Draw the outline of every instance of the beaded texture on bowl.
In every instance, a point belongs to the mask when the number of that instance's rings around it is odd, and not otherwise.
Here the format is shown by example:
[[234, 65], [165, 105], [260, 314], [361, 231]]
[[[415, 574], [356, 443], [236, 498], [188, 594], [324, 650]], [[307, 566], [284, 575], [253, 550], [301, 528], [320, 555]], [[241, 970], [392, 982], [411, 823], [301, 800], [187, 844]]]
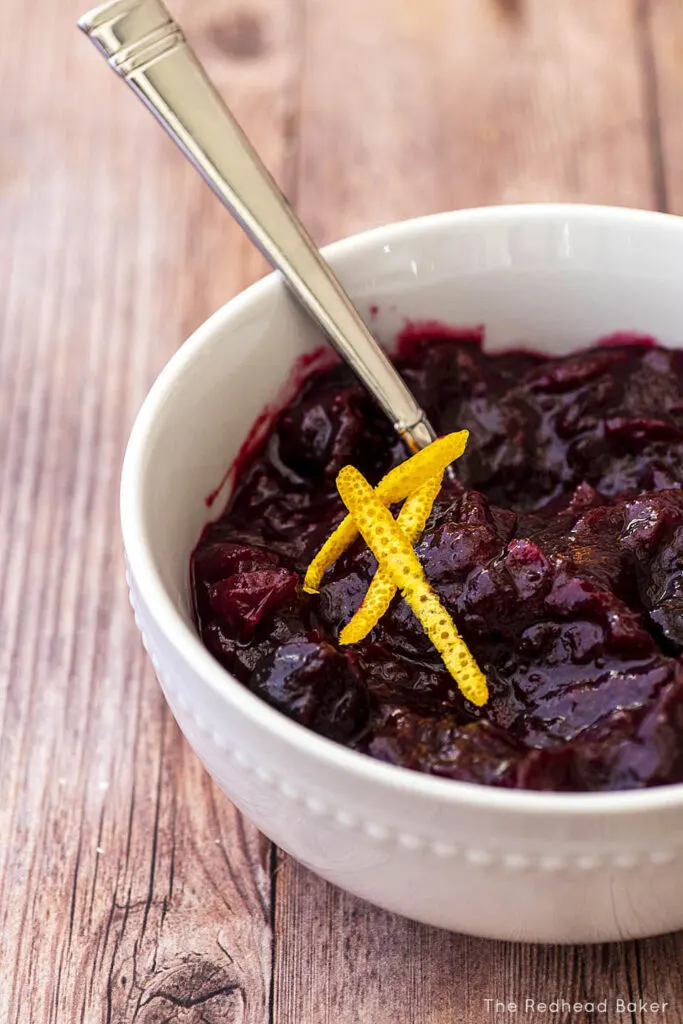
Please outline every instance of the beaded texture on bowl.
[[355, 813], [323, 803], [318, 797], [304, 793], [285, 780], [279, 779], [263, 765], [254, 764], [243, 750], [230, 746], [223, 735], [215, 730], [197, 713], [178, 687], [172, 684], [162, 668], [161, 663], [142, 621], [135, 595], [135, 588], [128, 563], [125, 570], [130, 602], [143, 645], [163, 689], [180, 711], [191, 718], [195, 725], [210, 741], [216, 750], [229, 756], [239, 768], [255, 777], [261, 784], [274, 790], [315, 817], [332, 821], [336, 827], [353, 831], [362, 831], [372, 842], [393, 844], [403, 850], [418, 853], [426, 852], [439, 859], [461, 858], [471, 866], [479, 869], [497, 867], [514, 872], [537, 870], [544, 872], [574, 871], [585, 872], [603, 869], [630, 870], [647, 863], [654, 865], [668, 864], [681, 857], [683, 847], [653, 851], [645, 855], [624, 852], [610, 857], [581, 856], [570, 858], [560, 855], [546, 855], [535, 857], [512, 851], [501, 852], [461, 846], [404, 832], [393, 832], [380, 823], [359, 818]]

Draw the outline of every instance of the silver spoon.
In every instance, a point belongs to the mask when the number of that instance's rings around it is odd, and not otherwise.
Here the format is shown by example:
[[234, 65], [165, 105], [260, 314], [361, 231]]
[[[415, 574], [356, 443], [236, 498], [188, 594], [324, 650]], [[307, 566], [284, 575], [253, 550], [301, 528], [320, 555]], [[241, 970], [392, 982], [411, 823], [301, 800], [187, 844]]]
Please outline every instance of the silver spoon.
[[274, 267], [280, 271], [291, 290], [328, 337], [393, 423], [395, 430], [412, 452], [430, 443], [436, 435], [418, 403], [366, 327], [353, 304], [220, 97], [161, 0], [111, 0], [84, 15], [78, 23], [118, 73], [150, 109]]

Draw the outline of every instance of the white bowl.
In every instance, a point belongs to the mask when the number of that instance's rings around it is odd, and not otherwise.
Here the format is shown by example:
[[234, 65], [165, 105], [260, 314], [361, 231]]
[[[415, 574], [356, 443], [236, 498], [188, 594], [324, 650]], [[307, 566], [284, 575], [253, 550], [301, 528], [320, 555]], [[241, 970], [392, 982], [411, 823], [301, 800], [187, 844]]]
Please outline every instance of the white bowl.
[[[312, 733], [273, 710], [231, 677], [203, 647], [193, 627], [188, 589], [188, 559], [205, 523], [221, 509], [206, 507], [204, 497], [217, 486], [255, 418], [276, 398], [296, 358], [321, 343], [318, 335], [285, 292], [278, 278], [270, 275], [215, 313], [176, 353], [153, 386], [137, 418], [124, 461], [121, 500], [123, 531], [136, 618], [165, 695], [181, 728], [214, 779], [245, 815], [286, 851], [326, 879], [381, 906], [432, 925], [498, 939], [585, 943], [645, 936], [683, 927], [683, 784], [638, 792], [575, 794], [506, 791], [436, 778], [380, 763]], [[405, 320], [437, 319], [455, 325], [484, 324], [491, 349], [521, 342], [549, 352], [563, 352], [617, 330], [648, 332], [671, 346], [683, 343], [683, 218], [622, 209], [547, 205], [479, 209], [440, 215], [375, 230], [329, 247], [325, 253], [363, 312], [378, 304], [375, 326], [382, 341], [390, 343]]]

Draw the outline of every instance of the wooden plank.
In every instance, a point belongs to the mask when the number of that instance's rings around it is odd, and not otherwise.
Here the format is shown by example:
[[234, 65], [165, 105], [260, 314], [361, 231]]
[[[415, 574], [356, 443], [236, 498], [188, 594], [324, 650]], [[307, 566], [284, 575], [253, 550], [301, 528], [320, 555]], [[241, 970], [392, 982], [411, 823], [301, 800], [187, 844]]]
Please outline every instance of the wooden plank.
[[[679, 0], [640, 0], [637, 9], [639, 33], [643, 58], [644, 87], [649, 113], [649, 129], [651, 144], [652, 177], [657, 189], [659, 209], [683, 215], [683, 126], [680, 115], [680, 101], [683, 88], [683, 3]], [[657, 997], [668, 1001], [677, 1009], [671, 1020], [679, 1020], [683, 1011], [683, 932], [673, 935], [636, 944], [636, 968], [640, 985], [645, 992], [657, 993]]]
[[[284, 857], [277, 875], [276, 927], [278, 956], [275, 983], [275, 1020], [300, 1024], [335, 1024], [359, 1021], [388, 1024], [479, 1024], [487, 1021], [516, 1020], [537, 1024], [541, 1022], [596, 1019], [605, 1024], [621, 1024], [642, 1018], [618, 1013], [617, 998], [668, 1001], [672, 1011], [659, 1014], [656, 1019], [677, 1023], [682, 989], [679, 967], [674, 968], [672, 979], [665, 976], [676, 941], [670, 938], [642, 944], [609, 944], [591, 947], [556, 947], [492, 942], [452, 934], [416, 924], [367, 905], [319, 879]], [[560, 998], [570, 1003], [609, 1000], [608, 1012], [594, 1016], [558, 1014], [527, 1007], [527, 1000], [546, 1004]], [[518, 1004], [515, 1013], [496, 1011], [496, 1001]], [[645, 957], [651, 957], [657, 974], [643, 974]]]
[[529, 201], [585, 201], [649, 207], [655, 205], [648, 148], [647, 107], [640, 73], [641, 51], [630, 4], [620, 0], [514, 0], [372, 0], [345, 0], [343, 18], [338, 7], [323, 0], [307, 0], [305, 8], [306, 47], [302, 98], [299, 208], [317, 238], [326, 241], [373, 225], [440, 210], [491, 203]]
[[[662, 202], [653, 143], [653, 99], [647, 76], [649, 51], [642, 37], [643, 12], [621, 0], [562, 0], [553, 4], [540, 0], [422, 0], [346, 1], [344, 19], [325, 0], [307, 0], [305, 23], [306, 50], [302, 100], [299, 207], [319, 240], [328, 240], [371, 225], [441, 209], [508, 201], [571, 200], [655, 207]], [[636, 1014], [618, 1015], [615, 999], [649, 998], [670, 1004], [657, 1020], [679, 1021], [683, 987], [680, 971], [670, 969], [672, 953], [680, 957], [679, 937], [613, 946], [553, 948], [488, 942], [426, 928], [384, 913], [320, 881], [285, 857], [277, 874], [275, 1022], [305, 1024], [370, 1021], [376, 1024], [483, 1022], [495, 1019], [549, 1020], [547, 1011], [496, 1016], [486, 999], [549, 1001], [558, 996], [571, 1002], [612, 998], [604, 1022], [645, 1019]]]
[[[1, 610], [0, 683], [0, 1019], [3, 1024], [192, 1021], [264, 1021], [268, 1015], [271, 961], [269, 844], [218, 794], [181, 738], [168, 712], [139, 642], [126, 597], [116, 495], [123, 447], [136, 410], [152, 379], [189, 330], [263, 271], [260, 259], [175, 149], [74, 27], [84, 0], [47, 0], [40, 4], [0, 4], [0, 35], [6, 42], [0, 60], [0, 124], [4, 141], [0, 163], [0, 469], [4, 491], [0, 506]], [[296, 100], [296, 25], [293, 2], [259, 0], [240, 21], [238, 6], [212, 0], [196, 5], [187, 0], [173, 6], [274, 171], [286, 179], [289, 163], [289, 127]]]
[[681, 124], [680, 107], [681, 88], [683, 84], [683, 3], [677, 0], [642, 0], [640, 7], [641, 34], [648, 59], [646, 64], [648, 101], [652, 114], [652, 133], [654, 162], [660, 182], [661, 207], [673, 213], [683, 214], [683, 128]]

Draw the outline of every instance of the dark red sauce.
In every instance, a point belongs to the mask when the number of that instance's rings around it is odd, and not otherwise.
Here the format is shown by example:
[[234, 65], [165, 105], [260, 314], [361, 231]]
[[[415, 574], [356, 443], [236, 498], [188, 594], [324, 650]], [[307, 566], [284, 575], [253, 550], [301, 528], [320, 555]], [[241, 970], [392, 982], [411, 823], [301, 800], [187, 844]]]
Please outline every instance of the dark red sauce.
[[303, 354], [298, 358], [291, 371], [289, 377], [279, 401], [267, 406], [255, 420], [231, 465], [227, 469], [217, 487], [204, 497], [207, 508], [211, 508], [228, 484], [241, 475], [242, 467], [249, 464], [262, 447], [277, 414], [290, 397], [300, 389], [304, 382], [317, 369], [321, 370], [333, 366], [337, 360], [329, 346], [325, 345]]
[[486, 354], [479, 333], [448, 332], [426, 325], [409, 328], [396, 362], [440, 433], [466, 428], [472, 432], [466, 453], [456, 464], [458, 482], [445, 484], [416, 549], [431, 584], [449, 609], [488, 679], [491, 700], [480, 710], [464, 700], [414, 616], [399, 597], [365, 642], [341, 649], [336, 639], [359, 605], [377, 564], [360, 540], [327, 572], [319, 596], [301, 593], [303, 571], [344, 513], [335, 488], [336, 473], [349, 462], [373, 481], [406, 456], [387, 422], [343, 365], [314, 372], [300, 384], [297, 396], [274, 417], [264, 442], [242, 460], [227, 512], [206, 529], [192, 558], [196, 616], [204, 643], [224, 667], [271, 705], [315, 731], [382, 760], [444, 777], [506, 787], [579, 791], [639, 788], [683, 781], [683, 354], [626, 336], [558, 360], [523, 352]]

